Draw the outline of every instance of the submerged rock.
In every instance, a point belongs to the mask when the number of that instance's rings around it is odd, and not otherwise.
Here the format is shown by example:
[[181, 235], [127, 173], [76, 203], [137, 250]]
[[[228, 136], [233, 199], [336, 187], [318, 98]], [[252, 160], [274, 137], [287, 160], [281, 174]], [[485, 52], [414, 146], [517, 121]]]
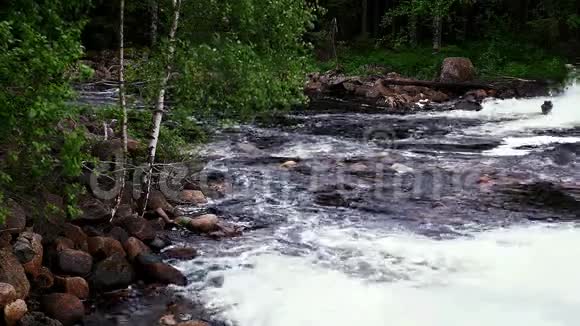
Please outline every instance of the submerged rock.
[[168, 284], [173, 284], [183, 286], [187, 285], [187, 279], [179, 270], [163, 262], [159, 257], [149, 254], [141, 254], [136, 257], [136, 263], [137, 269], [143, 278], [144, 280], [155, 283]]
[[172, 248], [167, 250], [163, 252], [163, 256], [169, 258], [169, 259], [186, 260], [190, 260], [198, 256], [199, 254], [197, 250], [193, 248], [183, 247], [179, 248]]
[[95, 268], [91, 277], [91, 283], [94, 288], [102, 290], [111, 290], [124, 288], [132, 284], [135, 278], [135, 273], [132, 266], [125, 257], [117, 254], [115, 254], [98, 263]]

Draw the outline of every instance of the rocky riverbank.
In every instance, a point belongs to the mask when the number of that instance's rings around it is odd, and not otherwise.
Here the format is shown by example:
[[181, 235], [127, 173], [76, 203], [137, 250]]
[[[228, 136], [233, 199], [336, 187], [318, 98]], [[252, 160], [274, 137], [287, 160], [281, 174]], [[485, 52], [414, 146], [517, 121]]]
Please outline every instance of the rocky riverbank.
[[[160, 293], [151, 297], [174, 304], [175, 297], [170, 290], [162, 290], [168, 285], [186, 286], [188, 282], [183, 273], [166, 262], [194, 258], [199, 254], [196, 249], [174, 237], [172, 233], [190, 233], [208, 239], [238, 236], [243, 229], [223, 221], [219, 216], [202, 211], [209, 198], [223, 196], [226, 189], [223, 179], [203, 177], [197, 170], [183, 176], [173, 190], [163, 192], [157, 189], [152, 192], [144, 216], [137, 214], [138, 202], [131, 183], [127, 183], [119, 208], [114, 211], [115, 199], [103, 195], [114, 180], [110, 175], [88, 168], [80, 181], [86, 187], [86, 194], [79, 199], [80, 216], [72, 220], [67, 219], [65, 199], [56, 194], [47, 192], [25, 198], [8, 199], [7, 218], [0, 228], [0, 325], [15, 326], [91, 324], [96, 318], [100, 320], [97, 324], [103, 325], [103, 315], [86, 316], [98, 310], [103, 301], [113, 300], [120, 303], [135, 297], [135, 293]], [[93, 154], [104, 162], [112, 162], [122, 146], [119, 139], [98, 140], [102, 131], [87, 120], [85, 125], [76, 127], [86, 129], [89, 139], [96, 140], [92, 147]], [[195, 316], [173, 318], [171, 311], [153, 309], [151, 318], [160, 318], [165, 315], [163, 325], [200, 326], [208, 324], [196, 320]], [[138, 141], [132, 140], [129, 149], [132, 156], [143, 148]], [[195, 207], [200, 208], [194, 212], [180, 210], [179, 205], [184, 205], [190, 210]]]
[[[341, 104], [335, 105], [341, 101], [348, 102], [352, 111], [353, 105], [359, 104], [359, 112], [380, 112], [398, 114], [409, 114], [421, 111], [441, 111], [457, 109], [471, 111], [481, 110], [481, 103], [484, 99], [492, 97], [501, 99], [516, 98], [525, 98], [549, 95], [550, 86], [546, 81], [526, 80], [511, 78], [502, 78], [489, 82], [476, 81], [476, 71], [470, 60], [466, 58], [448, 58], [442, 64], [441, 73], [438, 79], [433, 81], [423, 81], [402, 76], [395, 72], [365, 76], [347, 76], [338, 71], [332, 71], [310, 74], [305, 86], [305, 93], [317, 103], [319, 109], [329, 108], [333, 106], [341, 108]], [[331, 102], [331, 105], [324, 105], [325, 102]]]

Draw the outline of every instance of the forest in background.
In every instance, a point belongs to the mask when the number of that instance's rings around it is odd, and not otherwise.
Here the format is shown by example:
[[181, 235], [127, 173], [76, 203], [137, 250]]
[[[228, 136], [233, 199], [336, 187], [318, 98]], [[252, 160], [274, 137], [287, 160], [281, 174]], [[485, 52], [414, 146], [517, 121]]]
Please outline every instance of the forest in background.
[[[465, 56], [473, 59], [481, 78], [511, 77], [562, 80], [566, 75], [565, 62], [575, 62], [579, 47], [580, 4], [573, 0], [433, 0], [380, 1], [376, 0], [274, 0], [179, 1], [181, 18], [174, 41], [170, 37], [176, 1], [165, 0], [125, 1], [125, 38], [128, 93], [139, 91], [148, 107], [154, 107], [160, 88], [167, 87], [172, 107], [163, 121], [158, 150], [161, 161], [183, 159], [181, 150], [188, 144], [202, 141], [206, 132], [224, 123], [246, 119], [304, 103], [303, 82], [308, 72], [338, 68], [349, 74], [371, 74], [376, 68], [422, 79], [432, 79], [445, 56]], [[96, 140], [86, 133], [86, 116], [123, 121], [121, 107], [95, 110], [74, 105], [73, 84], [100, 77], [98, 67], [86, 64], [104, 57], [103, 64], [113, 79], [118, 77], [119, 22], [120, 1], [90, 0], [9, 0], [0, 4], [0, 100], [3, 105], [0, 115], [0, 203], [10, 199], [29, 200], [30, 194], [49, 192], [59, 193], [67, 202], [66, 216], [73, 217], [78, 213], [75, 203], [84, 190], [82, 176], [93, 160], [90, 149]], [[154, 110], [129, 110], [129, 135], [137, 140], [148, 140]], [[168, 86], [160, 83], [168, 72], [170, 66]], [[168, 56], [171, 43], [175, 46], [174, 55]], [[145, 153], [134, 160], [145, 161]], [[133, 88], [136, 82], [142, 83], [138, 90]], [[121, 134], [120, 125], [114, 133]], [[0, 217], [7, 211], [0, 209]]]

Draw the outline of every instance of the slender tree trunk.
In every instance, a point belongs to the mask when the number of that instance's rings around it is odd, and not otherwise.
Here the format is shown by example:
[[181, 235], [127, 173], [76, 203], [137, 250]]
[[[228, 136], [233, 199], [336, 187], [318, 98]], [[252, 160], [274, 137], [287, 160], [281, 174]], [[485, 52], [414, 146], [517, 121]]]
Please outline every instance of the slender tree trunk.
[[[416, 47], [418, 43], [417, 26], [417, 16], [415, 13], [411, 13], [409, 19], [409, 39], [411, 46]], [[411, 0], [412, 6], [415, 5], [413, 4], [414, 0]]]
[[156, 45], [158, 36], [159, 11], [159, 9], [158, 0], [151, 0], [150, 8], [151, 12], [151, 24], [150, 28], [151, 38], [151, 45], [154, 46]]
[[362, 0], [362, 10], [361, 31], [361, 39], [366, 40], [368, 37], [368, 0]]
[[443, 30], [442, 22], [442, 18], [439, 14], [435, 14], [433, 18], [433, 51], [435, 52], [439, 52], [441, 48], [442, 42], [442, 28]]
[[127, 160], [128, 152], [127, 146], [128, 142], [127, 123], [127, 105], [126, 100], [125, 77], [125, 62], [124, 49], [125, 51], [124, 32], [125, 6], [125, 0], [120, 0], [120, 15], [119, 38], [119, 102], [122, 112], [122, 132], [123, 152], [121, 166], [121, 184], [120, 191], [116, 200], [116, 204], [112, 211], [112, 216], [113, 218], [121, 203], [122, 197], [126, 183], [126, 173], [125, 169]]
[[150, 142], [148, 148], [149, 152], [148, 159], [148, 170], [145, 175], [145, 185], [144, 192], [142, 196], [142, 201], [141, 214], [145, 212], [151, 189], [152, 177], [156, 152], [163, 115], [165, 109], [164, 105], [165, 99], [166, 89], [171, 76], [172, 64], [175, 53], [175, 37], [179, 24], [181, 0], [173, 0], [173, 6], [174, 14], [172, 24], [169, 35], [169, 43], [166, 58], [166, 65], [163, 78], [161, 79], [152, 121], [153, 126], [150, 137]]

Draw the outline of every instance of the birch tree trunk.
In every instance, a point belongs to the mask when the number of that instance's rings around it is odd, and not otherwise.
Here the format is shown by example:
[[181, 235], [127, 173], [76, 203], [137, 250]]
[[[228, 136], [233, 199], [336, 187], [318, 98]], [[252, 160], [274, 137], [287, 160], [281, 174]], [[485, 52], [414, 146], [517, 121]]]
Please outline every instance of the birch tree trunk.
[[142, 202], [141, 213], [144, 214], [151, 189], [152, 177], [156, 152], [163, 115], [165, 109], [164, 105], [165, 99], [166, 89], [171, 76], [172, 63], [175, 55], [175, 37], [179, 23], [180, 14], [181, 0], [172, 0], [174, 13], [171, 27], [169, 35], [169, 43], [166, 58], [166, 65], [163, 76], [160, 83], [155, 108], [153, 114], [152, 124], [153, 126], [150, 137], [150, 140], [148, 148], [148, 169], [145, 174], [145, 185], [144, 192], [142, 196]]
[[124, 37], [125, 2], [125, 0], [120, 0], [120, 15], [119, 38], [119, 102], [122, 112], [122, 131], [123, 153], [121, 160], [121, 164], [120, 168], [121, 172], [121, 185], [119, 193], [117, 197], [115, 205], [113, 209], [111, 218], [113, 218], [117, 210], [121, 203], [122, 197], [126, 183], [126, 170], [125, 170], [128, 152], [127, 146], [128, 148], [127, 119], [127, 105], [126, 100], [125, 77], [124, 48], [125, 50]]
[[441, 48], [442, 42], [442, 30], [443, 28], [442, 23], [442, 19], [441, 15], [437, 14], [435, 14], [433, 18], [433, 51], [435, 52], [439, 52]]
[[151, 24], [150, 28], [151, 38], [151, 46], [155, 46], [157, 42], [158, 33], [159, 13], [159, 9], [158, 0], [151, 0], [150, 8], [151, 12]]

